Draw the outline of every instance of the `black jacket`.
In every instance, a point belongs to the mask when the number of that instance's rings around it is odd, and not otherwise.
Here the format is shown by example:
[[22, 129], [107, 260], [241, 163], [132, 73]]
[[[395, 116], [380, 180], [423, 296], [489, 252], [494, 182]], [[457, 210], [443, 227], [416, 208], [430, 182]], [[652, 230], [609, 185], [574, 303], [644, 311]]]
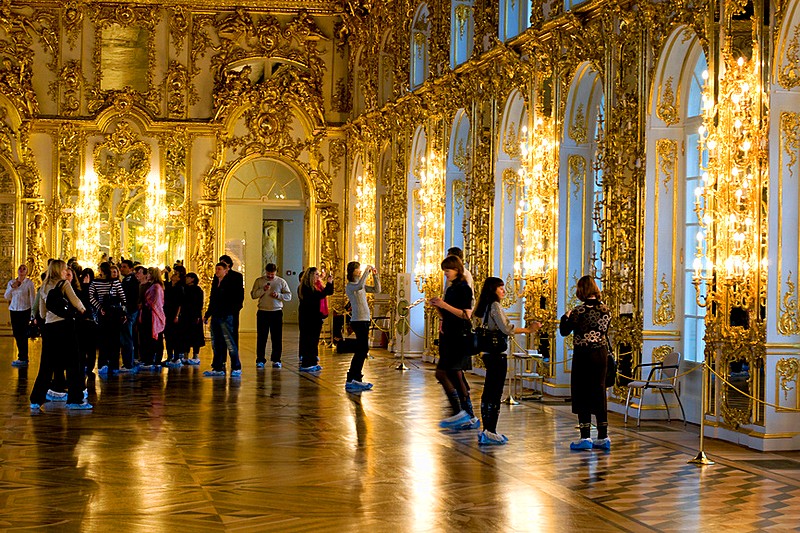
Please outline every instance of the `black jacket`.
[[219, 317], [237, 315], [243, 306], [244, 296], [244, 291], [243, 278], [240, 273], [230, 270], [221, 281], [215, 276], [213, 281], [209, 299], [209, 305], [205, 315], [206, 319], [212, 316]]

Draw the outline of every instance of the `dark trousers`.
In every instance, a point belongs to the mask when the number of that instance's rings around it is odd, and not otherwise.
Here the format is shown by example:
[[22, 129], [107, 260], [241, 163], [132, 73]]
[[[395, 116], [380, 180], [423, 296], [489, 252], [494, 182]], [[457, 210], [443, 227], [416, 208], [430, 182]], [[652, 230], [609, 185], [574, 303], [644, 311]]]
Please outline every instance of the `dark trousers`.
[[317, 365], [319, 360], [318, 348], [323, 322], [321, 318], [315, 318], [313, 319], [300, 319], [299, 326], [300, 332], [299, 347], [299, 351], [301, 358], [301, 367], [309, 367]]
[[500, 404], [507, 371], [507, 357], [505, 353], [496, 354], [484, 353], [483, 358], [486, 372], [483, 392], [481, 398], [481, 402], [491, 404]]
[[347, 381], [353, 380], [360, 381], [364, 378], [362, 372], [364, 363], [368, 355], [369, 349], [369, 335], [370, 321], [351, 321], [350, 325], [356, 336], [356, 341], [355, 350], [347, 376]]
[[134, 328], [139, 316], [139, 309], [127, 313], [127, 321], [120, 327], [120, 341], [122, 352], [123, 365], [127, 368], [132, 367], [132, 363], [135, 355], [138, 355], [138, 348], [135, 341]]
[[97, 327], [98, 337], [99, 356], [98, 361], [100, 367], [107, 366], [109, 371], [118, 370], [120, 362], [120, 353], [121, 349], [120, 340], [120, 326], [115, 320], [102, 320], [102, 323]]
[[78, 343], [81, 360], [81, 364], [87, 374], [94, 371], [97, 357], [97, 327], [93, 320], [78, 319], [77, 323]]
[[225, 370], [225, 366], [228, 354], [230, 355], [231, 363], [231, 370], [241, 370], [241, 364], [238, 352], [238, 346], [235, 339], [234, 320], [235, 315], [220, 316], [222, 317], [212, 316], [210, 322], [211, 326], [212, 346], [213, 351], [212, 370], [219, 371]]
[[28, 361], [28, 329], [30, 321], [30, 309], [26, 310], [18, 311], [10, 311], [10, 316], [12, 329], [12, 333], [16, 342], [18, 353], [18, 360]]
[[260, 310], [257, 313], [257, 343], [256, 348], [257, 362], [266, 362], [266, 345], [269, 337], [271, 336], [272, 340], [271, 362], [280, 362], [282, 354], [282, 340], [283, 310], [268, 311]]
[[68, 387], [68, 396], [67, 403], [83, 403], [83, 393], [85, 382], [84, 372], [81, 366], [74, 321], [68, 319], [45, 324], [42, 334], [42, 351], [39, 369], [30, 397], [30, 403], [43, 404], [46, 400], [46, 394], [51, 385], [52, 375], [61, 367], [66, 367]]

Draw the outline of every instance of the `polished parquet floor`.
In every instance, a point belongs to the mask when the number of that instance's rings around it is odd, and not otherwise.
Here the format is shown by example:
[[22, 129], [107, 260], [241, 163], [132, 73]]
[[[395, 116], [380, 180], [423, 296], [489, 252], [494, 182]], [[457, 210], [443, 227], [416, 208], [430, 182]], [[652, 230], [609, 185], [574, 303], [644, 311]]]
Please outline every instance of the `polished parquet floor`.
[[[0, 528], [4, 530], [122, 532], [289, 531], [464, 532], [573, 531], [786, 531], [800, 528], [800, 453], [766, 454], [707, 439], [706, 451], [718, 464], [700, 468], [686, 463], [697, 453], [697, 428], [684, 429], [680, 423], [643, 423], [641, 429], [621, 427], [621, 417], [611, 415], [612, 452], [570, 452], [567, 444], [577, 436], [574, 417], [559, 402], [531, 403], [502, 408], [499, 429], [511, 439], [506, 447], [478, 447], [475, 431], [454, 433], [439, 429], [437, 423], [445, 414], [444, 399], [429, 364], [400, 373], [391, 355], [376, 349], [366, 367], [366, 377], [376, 385], [374, 391], [348, 395], [342, 387], [350, 356], [322, 352], [323, 372], [318, 376], [298, 373], [295, 333], [287, 326], [283, 369], [255, 370], [254, 336], [242, 335], [243, 377], [205, 378], [200, 374], [209, 367], [210, 351], [203, 349], [201, 366], [99, 380], [89, 385], [94, 412], [67, 411], [63, 405], [48, 403], [43, 412], [31, 413], [27, 399], [36, 374], [39, 344], [34, 342], [30, 369], [11, 368], [14, 350], [11, 338], [0, 338], [0, 408], [5, 417], [0, 448]], [[482, 378], [470, 376], [478, 405]]]

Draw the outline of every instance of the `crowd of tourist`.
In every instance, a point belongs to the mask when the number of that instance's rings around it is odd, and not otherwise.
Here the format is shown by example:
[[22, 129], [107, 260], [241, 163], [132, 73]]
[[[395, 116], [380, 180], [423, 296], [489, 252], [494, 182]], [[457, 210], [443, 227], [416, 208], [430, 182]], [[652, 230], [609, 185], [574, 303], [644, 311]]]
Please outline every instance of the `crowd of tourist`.
[[[242, 366], [239, 350], [239, 316], [245, 297], [243, 275], [234, 269], [231, 257], [223, 254], [216, 265], [207, 307], [198, 275], [187, 271], [180, 262], [163, 269], [145, 266], [129, 260], [102, 260], [96, 270], [82, 267], [75, 261], [50, 260], [38, 292], [29, 278], [26, 265], [19, 266], [17, 277], [8, 282], [5, 297], [10, 303], [12, 329], [18, 351], [14, 366], [28, 366], [28, 339], [33, 328], [41, 331], [42, 347], [38, 374], [30, 395], [30, 408], [37, 411], [46, 401], [65, 402], [68, 409], [92, 410], [86, 388], [87, 378], [111, 376], [200, 364], [200, 349], [205, 343], [204, 324], [209, 324], [213, 357], [205, 376], [241, 376]], [[472, 369], [474, 313], [485, 331], [482, 350], [486, 372], [480, 411], [483, 427], [478, 436], [479, 444], [504, 445], [509, 439], [497, 431], [500, 402], [507, 369], [508, 337], [536, 332], [542, 325], [536, 321], [526, 328], [512, 326], [501, 305], [506, 293], [502, 278], [487, 277], [475, 306], [473, 278], [464, 266], [461, 249], [451, 248], [441, 265], [446, 282], [444, 296], [429, 299], [427, 304], [438, 310], [441, 320], [436, 378], [442, 386], [453, 413], [439, 424], [451, 430], [474, 430], [482, 426], [473, 407], [465, 371]], [[585, 276], [577, 283], [577, 297], [583, 303], [561, 317], [561, 335], [575, 334], [572, 379], [573, 412], [578, 415], [581, 440], [571, 444], [572, 450], [611, 449], [607, 431], [605, 384], [609, 312], [600, 300], [600, 291], [591, 276]], [[347, 265], [345, 291], [350, 309], [350, 327], [355, 335], [354, 354], [345, 380], [345, 390], [352, 393], [372, 390], [373, 384], [363, 380], [363, 365], [368, 356], [371, 315], [366, 294], [382, 291], [377, 268], [354, 261]], [[299, 372], [320, 373], [319, 342], [324, 319], [328, 316], [327, 296], [334, 293], [333, 274], [312, 266], [299, 275]], [[277, 276], [277, 265], [270, 263], [253, 285], [249, 296], [257, 302], [256, 369], [265, 368], [267, 340], [272, 339], [270, 360], [274, 369], [282, 366], [283, 305], [293, 297], [287, 281]], [[597, 418], [598, 438], [594, 442], [590, 437], [591, 415]]]

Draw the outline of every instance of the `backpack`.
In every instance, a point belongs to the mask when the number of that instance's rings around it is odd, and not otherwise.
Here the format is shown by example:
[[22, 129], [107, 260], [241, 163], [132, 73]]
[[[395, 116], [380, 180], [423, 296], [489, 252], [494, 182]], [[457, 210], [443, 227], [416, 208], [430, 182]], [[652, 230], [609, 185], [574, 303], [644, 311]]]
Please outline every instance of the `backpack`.
[[66, 280], [61, 280], [47, 294], [45, 302], [46, 309], [59, 317], [65, 319], [73, 319], [77, 316], [77, 311], [63, 292], [62, 288]]

